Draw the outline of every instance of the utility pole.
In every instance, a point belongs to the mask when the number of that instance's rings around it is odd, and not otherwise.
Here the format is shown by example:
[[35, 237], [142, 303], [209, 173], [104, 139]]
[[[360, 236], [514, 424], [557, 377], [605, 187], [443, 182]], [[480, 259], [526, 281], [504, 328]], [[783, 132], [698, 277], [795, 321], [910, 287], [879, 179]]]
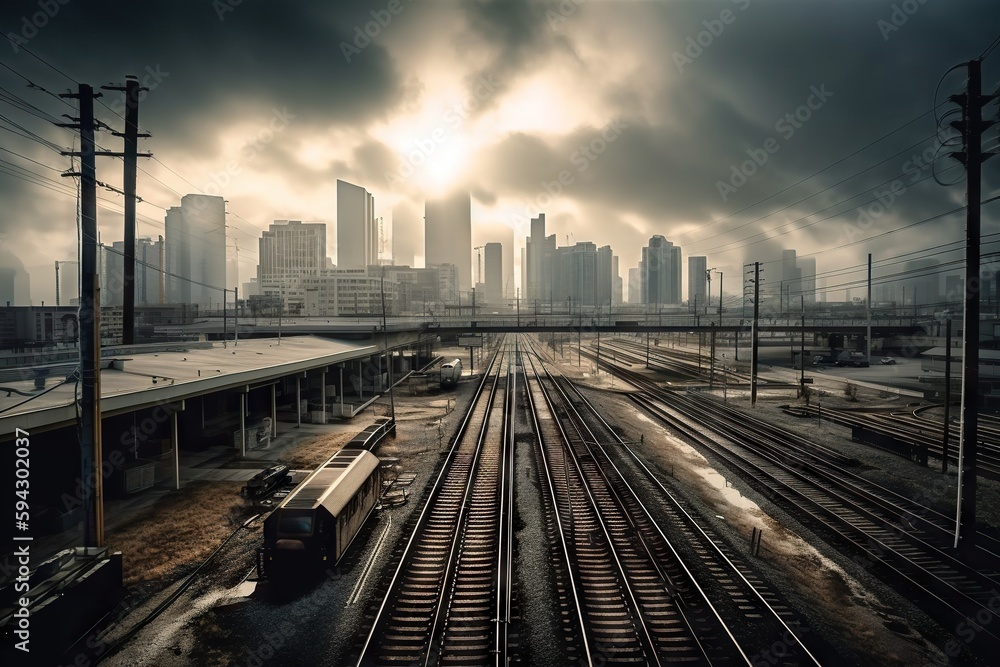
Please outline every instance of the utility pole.
[[976, 545], [976, 514], [979, 384], [980, 289], [978, 284], [980, 269], [981, 233], [980, 209], [981, 205], [981, 163], [994, 154], [981, 151], [982, 132], [994, 124], [982, 121], [982, 107], [997, 96], [991, 95], [981, 96], [981, 60], [975, 59], [968, 63], [968, 86], [965, 95], [951, 95], [951, 100], [963, 105], [963, 121], [954, 121], [950, 124], [963, 133], [965, 141], [965, 151], [950, 154], [965, 165], [968, 174], [967, 190], [966, 252], [962, 408], [962, 432], [959, 449], [958, 507], [954, 546], [962, 553], [971, 554]]
[[[101, 86], [105, 90], [123, 91], [125, 95], [125, 133], [111, 132], [114, 136], [124, 137], [124, 152], [116, 155], [123, 157], [124, 227], [123, 314], [123, 327], [122, 344], [129, 345], [134, 343], [135, 299], [136, 199], [137, 146], [139, 137], [150, 137], [148, 133], [138, 133], [139, 94], [149, 88], [140, 86], [137, 77], [128, 75], [124, 86]], [[142, 157], [151, 157], [150, 153]]]
[[57, 259], [55, 262], [55, 269], [56, 303], [57, 307], [61, 305], [60, 300], [60, 287], [59, 266], [59, 262]]
[[82, 500], [84, 512], [83, 539], [85, 548], [104, 547], [103, 477], [101, 473], [102, 461], [100, 365], [100, 304], [97, 256], [97, 218], [95, 129], [92, 100], [102, 95], [87, 84], [79, 84], [78, 93], [64, 93], [60, 97], [79, 99], [79, 116], [76, 123], [58, 125], [80, 130], [80, 152], [67, 151], [61, 154], [81, 157], [80, 172], [68, 172], [63, 176], [81, 176], [81, 244], [80, 341], [81, 403], [81, 454]]
[[[388, 368], [389, 392], [391, 419], [395, 425], [395, 421], [394, 398], [392, 376], [392, 365], [389, 356], [389, 347], [387, 329], [387, 323], [384, 285], [385, 269], [383, 265], [380, 283], [380, 291], [382, 311], [383, 327], [383, 338]], [[472, 364], [470, 359], [470, 373]]]
[[226, 307], [226, 303], [225, 294], [227, 290], [223, 287], [223, 321], [224, 325], [223, 334], [223, 344], [224, 350], [227, 346], [228, 342], [228, 312]]
[[[239, 315], [238, 304], [238, 287], [234, 287], [234, 347], [238, 345], [238, 319]], [[225, 290], [223, 296], [223, 306], [225, 310]]]
[[805, 320], [804, 295], [800, 296], [801, 314], [801, 326], [800, 349], [800, 391], [804, 396], [805, 390], [805, 382], [804, 371], [805, 363], [804, 359], [805, 349]]
[[758, 371], [759, 343], [759, 311], [760, 279], [759, 275], [760, 261], [754, 262], [754, 280], [753, 315], [751, 353], [751, 406], [755, 408], [757, 393]]
[[710, 325], [711, 336], [710, 334], [710, 388], [714, 388], [714, 371], [715, 365], [716, 343], [716, 334], [714, 321]]
[[951, 358], [952, 336], [952, 323], [950, 317], [946, 322], [946, 345], [945, 368], [944, 411], [944, 421], [942, 441], [942, 473], [947, 473], [950, 439], [950, 427], [951, 379]]
[[866, 355], [869, 367], [871, 363], [871, 313], [872, 291], [872, 254], [868, 252], [867, 273], [867, 285], [866, 308]]

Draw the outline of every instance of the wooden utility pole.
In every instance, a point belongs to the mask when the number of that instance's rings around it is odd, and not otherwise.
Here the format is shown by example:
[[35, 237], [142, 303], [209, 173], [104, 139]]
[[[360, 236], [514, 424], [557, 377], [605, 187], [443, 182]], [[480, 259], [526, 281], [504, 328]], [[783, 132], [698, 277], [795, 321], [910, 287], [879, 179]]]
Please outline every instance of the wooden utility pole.
[[62, 176], [79, 176], [81, 180], [81, 279], [80, 302], [81, 452], [82, 501], [84, 510], [83, 533], [84, 547], [104, 547], [103, 481], [101, 470], [102, 465], [100, 365], [100, 293], [97, 256], [97, 220], [95, 132], [93, 101], [100, 93], [94, 93], [91, 85], [79, 84], [78, 93], [66, 93], [59, 96], [79, 99], [79, 116], [76, 123], [58, 125], [80, 130], [80, 151], [66, 151], [61, 154], [81, 157], [80, 172], [68, 172]]
[[[105, 90], [123, 91], [125, 95], [125, 132], [112, 132], [115, 136], [124, 137], [124, 151], [120, 153], [101, 153], [122, 157], [124, 165], [123, 180], [124, 203], [123, 318], [122, 343], [126, 345], [134, 344], [135, 300], [136, 200], [137, 143], [139, 137], [150, 137], [149, 133], [138, 133], [138, 114], [140, 93], [149, 89], [140, 86], [136, 76], [128, 75], [124, 86], [101, 86]], [[150, 153], [142, 157], [151, 157]]]

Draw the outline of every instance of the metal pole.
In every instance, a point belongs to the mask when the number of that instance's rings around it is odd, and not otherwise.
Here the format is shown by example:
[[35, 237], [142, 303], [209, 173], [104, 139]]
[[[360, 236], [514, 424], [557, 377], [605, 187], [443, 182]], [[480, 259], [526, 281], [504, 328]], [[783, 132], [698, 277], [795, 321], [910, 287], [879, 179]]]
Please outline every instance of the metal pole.
[[714, 322], [710, 324], [711, 331], [710, 362], [710, 388], [714, 388], [714, 379], [715, 357], [716, 335]]
[[246, 394], [241, 392], [240, 397], [240, 423], [241, 445], [241, 456], [245, 458], [246, 454], [246, 433], [245, 426], [246, 404]]
[[177, 411], [174, 411], [171, 416], [172, 420], [171, 443], [174, 454], [175, 490], [180, 490], [179, 458], [178, 418]]
[[949, 426], [950, 420], [951, 388], [951, 360], [950, 362], [952, 343], [952, 323], [950, 318], [946, 323], [946, 345], [945, 368], [944, 416], [944, 421], [942, 441], [942, 473], [947, 473], [950, 439], [950, 430]]
[[867, 295], [866, 300], [866, 354], [869, 365], [871, 364], [871, 312], [872, 290], [872, 254], [868, 253]]
[[801, 296], [801, 326], [800, 349], [800, 389], [803, 395], [805, 392], [805, 380], [804, 376], [805, 360], [804, 353], [805, 355], [805, 321], [804, 296]]
[[223, 338], [224, 348], [228, 347], [227, 346], [228, 338], [228, 321], [225, 295], [227, 290], [223, 287], [223, 317], [224, 325]]
[[383, 326], [383, 335], [386, 359], [388, 366], [389, 391], [391, 419], [395, 424], [394, 396], [392, 378], [392, 373], [391, 360], [389, 357], [389, 345], [388, 341], [386, 312], [384, 282], [385, 268], [383, 265], [380, 287], [382, 312]]
[[759, 307], [760, 281], [759, 274], [760, 262], [754, 262], [754, 316], [752, 327], [751, 371], [751, 406], [754, 407], [756, 403], [757, 393], [759, 345]]
[[[238, 318], [239, 314], [238, 301], [238, 287], [234, 287], [234, 346], [238, 346]], [[225, 309], [225, 291], [224, 293], [223, 304]]]

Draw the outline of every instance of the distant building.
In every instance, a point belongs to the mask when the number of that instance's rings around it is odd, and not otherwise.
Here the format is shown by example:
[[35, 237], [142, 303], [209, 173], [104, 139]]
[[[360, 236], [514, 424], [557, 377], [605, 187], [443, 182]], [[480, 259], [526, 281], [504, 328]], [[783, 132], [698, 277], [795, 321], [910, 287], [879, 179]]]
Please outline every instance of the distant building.
[[223, 290], [228, 288], [226, 280], [226, 249], [225, 204], [223, 197], [193, 194], [182, 197], [181, 206], [169, 208], [166, 213], [164, 242], [168, 274], [166, 278], [166, 300], [170, 303], [188, 303], [195, 304], [204, 309], [220, 306], [224, 298]]
[[447, 263], [440, 264], [430, 264], [427, 268], [436, 270], [438, 279], [438, 300], [445, 304], [458, 304], [460, 299], [459, 282], [459, 273], [458, 268], [455, 264]]
[[0, 306], [26, 306], [31, 304], [30, 289], [30, 278], [21, 260], [7, 249], [0, 247]]
[[640, 265], [641, 285], [641, 298], [643, 303], [652, 305], [681, 303], [681, 282], [682, 278], [681, 259], [681, 248], [672, 244], [661, 235], [654, 235], [642, 250]]
[[471, 198], [469, 193], [462, 191], [437, 200], [426, 200], [425, 205], [425, 266], [430, 267], [435, 265], [452, 264], [457, 268], [458, 290], [467, 295], [472, 286], [472, 249]]
[[804, 300], [806, 306], [816, 303], [817, 293], [817, 287], [816, 282], [817, 274], [816, 261], [815, 257], [806, 257], [804, 258], [798, 258], [797, 262], [799, 270], [800, 280], [800, 294]]
[[303, 278], [317, 275], [327, 267], [326, 246], [326, 225], [322, 223], [303, 223], [299, 221], [277, 220], [263, 232], [259, 241], [259, 262], [257, 270], [257, 293], [275, 296], [288, 303], [292, 292], [297, 292], [302, 298], [300, 282]]
[[80, 294], [80, 264], [76, 261], [56, 261], [57, 268], [56, 305], [78, 305]]
[[635, 304], [642, 303], [641, 276], [641, 268], [630, 268], [628, 272], [628, 302], [631, 304]]
[[619, 257], [615, 254], [612, 258], [612, 304], [615, 306], [621, 305], [623, 298], [623, 279], [621, 278], [619, 264]]
[[613, 258], [611, 246], [597, 247], [593, 242], [579, 242], [572, 246], [557, 248], [556, 253], [553, 294], [552, 298], [554, 303], [567, 303], [572, 310], [580, 306], [591, 307], [609, 307], [612, 299], [612, 270]]
[[423, 243], [423, 223], [419, 216], [407, 207], [400, 206], [394, 208], [392, 212], [392, 246], [393, 264], [400, 266], [406, 266], [411, 267], [416, 266], [414, 258], [418, 255], [424, 256]]
[[556, 265], [555, 261], [556, 247], [556, 239], [554, 235], [545, 236], [545, 214], [541, 213], [538, 217], [530, 219], [530, 235], [526, 240], [525, 254], [522, 261], [525, 262], [524, 277], [525, 282], [521, 294], [522, 298], [529, 303], [542, 302], [548, 302], [554, 299], [559, 300], [553, 293], [554, 288]]
[[707, 294], [707, 257], [703, 256], [690, 256], [688, 264], [689, 271], [688, 276], [688, 298], [689, 308], [707, 312], [708, 303]]
[[374, 213], [374, 198], [365, 188], [337, 179], [337, 269], [364, 269], [378, 264], [378, 229]]
[[483, 278], [485, 287], [484, 302], [493, 305], [499, 305], [504, 302], [503, 285], [503, 247], [501, 243], [492, 242], [486, 244], [484, 250], [484, 274]]

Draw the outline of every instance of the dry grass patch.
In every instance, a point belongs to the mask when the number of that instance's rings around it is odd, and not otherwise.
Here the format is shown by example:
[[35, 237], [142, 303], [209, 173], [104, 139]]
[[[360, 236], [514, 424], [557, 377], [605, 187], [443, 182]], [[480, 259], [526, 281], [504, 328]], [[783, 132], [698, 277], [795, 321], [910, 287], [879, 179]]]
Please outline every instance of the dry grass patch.
[[181, 568], [199, 562], [212, 553], [245, 519], [244, 513], [247, 503], [239, 496], [240, 482], [205, 482], [194, 483], [161, 499], [149, 509], [131, 521], [108, 534], [109, 548], [123, 552], [126, 585], [130, 586], [178, 576]]
[[[312, 470], [323, 463], [344, 446], [355, 436], [357, 432], [351, 431], [345, 433], [320, 435], [295, 445], [281, 456], [281, 460], [292, 468]], [[362, 430], [363, 426], [357, 430]]]

